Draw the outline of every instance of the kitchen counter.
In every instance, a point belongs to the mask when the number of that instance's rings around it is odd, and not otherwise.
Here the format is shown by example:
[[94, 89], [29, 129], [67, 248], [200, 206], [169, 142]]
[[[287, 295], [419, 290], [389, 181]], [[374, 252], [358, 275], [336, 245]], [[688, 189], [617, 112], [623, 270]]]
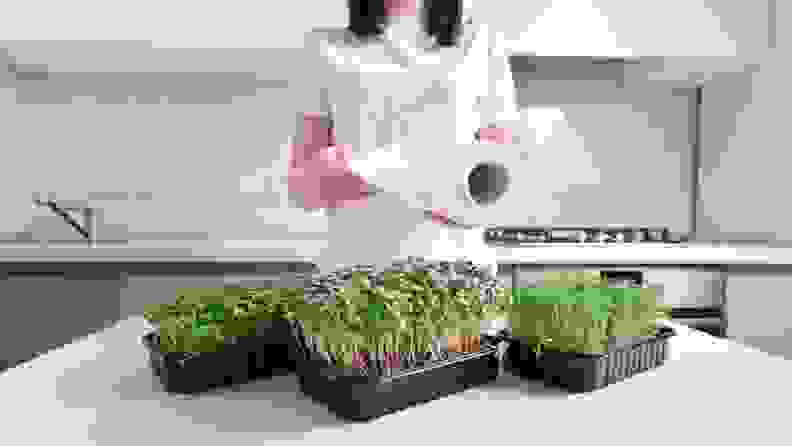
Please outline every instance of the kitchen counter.
[[22, 439], [25, 444], [60, 444], [81, 445], [178, 443], [196, 445], [325, 444], [372, 445], [372, 441], [396, 444], [419, 439], [421, 444], [505, 444], [515, 437], [547, 444], [591, 444], [593, 438], [606, 438], [610, 444], [661, 443], [706, 444], [755, 442], [757, 437], [783, 439], [789, 434], [785, 408], [792, 395], [792, 363], [727, 340], [718, 339], [669, 322], [680, 333], [670, 341], [670, 358], [664, 366], [590, 394], [574, 396], [505, 374], [492, 384], [387, 416], [366, 424], [345, 424], [299, 393], [295, 376], [282, 376], [192, 398], [165, 394], [148, 367], [140, 336], [146, 332], [145, 322], [137, 316], [0, 374], [0, 403], [4, 438]]
[[134, 241], [126, 243], [102, 243], [92, 246], [77, 243], [69, 244], [65, 243], [45, 246], [32, 243], [28, 244], [16, 243], [0, 243], [0, 263], [61, 262], [95, 262], [100, 261], [105, 263], [152, 262], [202, 262], [211, 261], [224, 263], [245, 262], [308, 262], [319, 253], [325, 242], [314, 240], [228, 240], [215, 242], [177, 241]]
[[685, 243], [681, 244], [604, 245], [579, 245], [547, 244], [518, 247], [494, 247], [499, 262], [506, 264], [652, 264], [687, 265], [792, 265], [792, 245], [771, 245], [764, 243]]
[[[300, 262], [311, 263], [326, 243], [320, 240], [228, 240], [215, 242], [171, 241], [131, 242], [127, 244], [103, 244], [93, 247], [66, 244], [44, 247], [32, 244], [0, 244], [0, 263], [67, 262], [100, 262], [105, 263], [122, 262], [202, 262], [237, 263]], [[581, 246], [557, 244], [516, 247], [492, 247], [500, 264], [669, 264], [726, 265], [792, 265], [792, 246], [755, 243], [724, 243], [720, 244], [688, 243], [690, 244]]]

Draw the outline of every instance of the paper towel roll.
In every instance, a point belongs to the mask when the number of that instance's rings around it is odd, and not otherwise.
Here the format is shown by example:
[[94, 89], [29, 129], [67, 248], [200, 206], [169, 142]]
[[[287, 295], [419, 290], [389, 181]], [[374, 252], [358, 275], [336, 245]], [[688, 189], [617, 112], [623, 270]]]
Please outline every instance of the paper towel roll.
[[488, 208], [502, 200], [506, 195], [516, 193], [510, 188], [514, 173], [508, 168], [518, 161], [518, 151], [511, 145], [467, 144], [454, 144], [448, 147], [408, 147], [393, 145], [367, 152], [353, 155], [349, 165], [353, 171], [381, 190], [396, 193], [413, 209], [445, 209], [450, 218], [465, 225], [480, 226], [488, 224], [491, 218]]

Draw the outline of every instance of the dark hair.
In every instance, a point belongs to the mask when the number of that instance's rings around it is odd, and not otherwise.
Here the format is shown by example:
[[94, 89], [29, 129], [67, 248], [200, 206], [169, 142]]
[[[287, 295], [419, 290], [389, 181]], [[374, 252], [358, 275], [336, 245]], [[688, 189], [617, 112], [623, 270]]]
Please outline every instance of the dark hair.
[[[426, 31], [429, 36], [434, 37], [439, 46], [452, 46], [456, 45], [461, 29], [462, 15], [462, 0], [425, 0], [424, 10], [420, 13], [425, 17]], [[388, 20], [385, 13], [385, 0], [347, 0], [349, 15], [349, 24], [347, 29], [360, 39], [365, 41], [382, 35]]]

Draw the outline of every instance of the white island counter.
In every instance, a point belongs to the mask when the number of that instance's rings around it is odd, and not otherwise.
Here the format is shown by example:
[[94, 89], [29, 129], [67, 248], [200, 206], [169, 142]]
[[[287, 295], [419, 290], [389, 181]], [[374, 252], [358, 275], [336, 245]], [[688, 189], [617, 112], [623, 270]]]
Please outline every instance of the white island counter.
[[347, 445], [416, 444], [508, 445], [517, 442], [546, 444], [788, 444], [789, 427], [787, 405], [792, 395], [792, 362], [673, 324], [680, 334], [671, 340], [671, 359], [662, 367], [587, 395], [574, 396], [506, 375], [493, 384], [396, 413], [366, 424], [345, 424], [299, 393], [295, 376], [283, 376], [244, 385], [235, 391], [226, 390], [194, 398], [168, 396], [149, 370], [140, 338], [146, 329], [142, 318], [133, 318], [0, 374], [0, 411], [3, 421], [3, 437], [10, 444], [126, 445], [157, 444], [210, 445], [343, 444]]

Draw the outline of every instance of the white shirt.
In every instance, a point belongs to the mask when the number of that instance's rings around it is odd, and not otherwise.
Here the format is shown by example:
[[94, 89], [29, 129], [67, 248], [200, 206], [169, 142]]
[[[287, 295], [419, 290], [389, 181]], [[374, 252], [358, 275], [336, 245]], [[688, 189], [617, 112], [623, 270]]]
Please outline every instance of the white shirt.
[[[431, 152], [432, 146], [447, 147], [449, 143], [470, 144], [479, 128], [498, 122], [513, 122], [519, 120], [513, 81], [507, 57], [497, 35], [486, 24], [466, 25], [458, 46], [409, 56], [382, 42], [359, 44], [345, 30], [315, 31], [307, 34], [305, 75], [300, 89], [305, 101], [299, 105], [298, 112], [321, 112], [332, 117], [337, 143], [351, 145], [353, 152], [370, 151], [392, 144], [412, 146], [419, 143], [426, 146], [427, 162], [436, 163], [441, 170], [443, 157], [451, 154]], [[484, 246], [482, 229], [467, 230], [444, 226], [427, 220], [423, 212], [408, 207], [394, 191], [384, 191], [370, 198], [366, 207], [359, 209], [335, 209], [328, 212], [328, 245], [316, 262], [323, 270], [342, 265], [365, 263], [387, 263], [395, 258], [413, 255], [427, 257], [465, 257], [478, 263], [493, 265], [491, 250]]]

